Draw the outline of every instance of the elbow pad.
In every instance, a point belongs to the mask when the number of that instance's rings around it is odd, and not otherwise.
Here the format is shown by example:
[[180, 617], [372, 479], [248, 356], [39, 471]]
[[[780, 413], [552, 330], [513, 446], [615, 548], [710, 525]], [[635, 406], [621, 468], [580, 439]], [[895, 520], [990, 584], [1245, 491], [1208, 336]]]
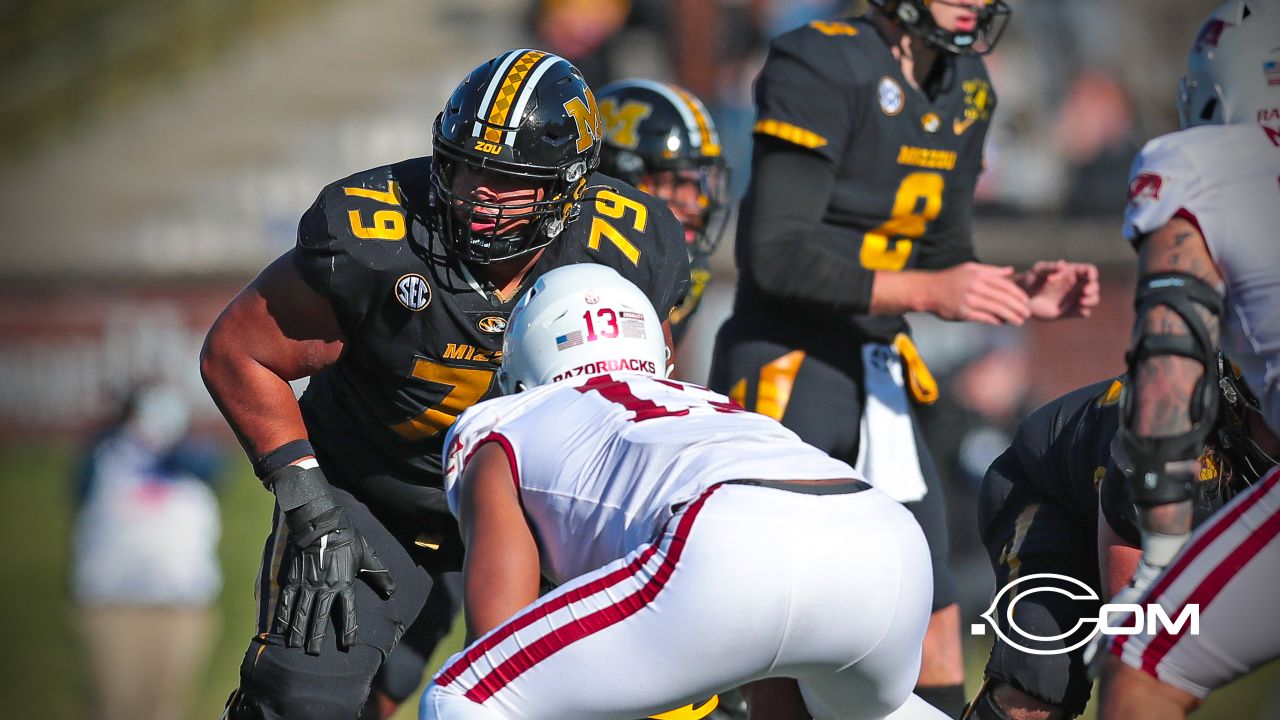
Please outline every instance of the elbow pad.
[[[1218, 290], [1194, 276], [1179, 272], [1164, 272], [1145, 276], [1139, 280], [1135, 301], [1137, 327], [1130, 350], [1126, 355], [1128, 374], [1122, 408], [1122, 423], [1119, 432], [1122, 447], [1133, 470], [1130, 479], [1133, 501], [1140, 506], [1150, 506], [1185, 500], [1191, 497], [1191, 480], [1168, 478], [1163, 471], [1167, 463], [1198, 458], [1216, 420], [1219, 398], [1215, 375], [1218, 348], [1198, 310], [1207, 310], [1213, 317], [1220, 317], [1224, 308], [1223, 298]], [[1200, 363], [1204, 371], [1193, 390], [1189, 409], [1192, 428], [1186, 432], [1171, 436], [1143, 437], [1130, 430], [1134, 412], [1133, 392], [1138, 366], [1148, 358], [1173, 355], [1191, 359]], [[1165, 306], [1178, 315], [1187, 328], [1187, 335], [1154, 332], [1146, 328], [1142, 318], [1158, 306]]]

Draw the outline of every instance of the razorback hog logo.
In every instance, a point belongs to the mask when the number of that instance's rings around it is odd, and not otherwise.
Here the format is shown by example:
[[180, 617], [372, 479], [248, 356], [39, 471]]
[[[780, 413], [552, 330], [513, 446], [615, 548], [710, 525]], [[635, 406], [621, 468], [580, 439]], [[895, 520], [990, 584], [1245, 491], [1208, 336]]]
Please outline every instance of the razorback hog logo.
[[1136, 176], [1130, 184], [1128, 192], [1128, 200], [1132, 203], [1143, 197], [1149, 196], [1153, 200], [1158, 200], [1162, 188], [1163, 178], [1155, 173], [1143, 172]]
[[1208, 49], [1213, 49], [1218, 46], [1223, 30], [1230, 24], [1220, 19], [1214, 18], [1206, 22], [1202, 27], [1195, 40], [1193, 52], [1198, 54], [1203, 52]]

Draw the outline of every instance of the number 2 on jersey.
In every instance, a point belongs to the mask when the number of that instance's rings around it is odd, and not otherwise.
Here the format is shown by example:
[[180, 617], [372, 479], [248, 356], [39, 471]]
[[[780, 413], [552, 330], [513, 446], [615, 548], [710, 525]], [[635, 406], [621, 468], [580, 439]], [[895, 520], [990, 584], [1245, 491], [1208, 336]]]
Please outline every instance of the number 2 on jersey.
[[914, 172], [907, 175], [900, 184], [896, 193], [890, 218], [875, 229], [865, 234], [862, 243], [860, 257], [862, 265], [869, 270], [899, 271], [904, 268], [912, 253], [913, 241], [924, 234], [927, 224], [937, 218], [941, 211], [944, 180], [940, 174], [927, 172]]

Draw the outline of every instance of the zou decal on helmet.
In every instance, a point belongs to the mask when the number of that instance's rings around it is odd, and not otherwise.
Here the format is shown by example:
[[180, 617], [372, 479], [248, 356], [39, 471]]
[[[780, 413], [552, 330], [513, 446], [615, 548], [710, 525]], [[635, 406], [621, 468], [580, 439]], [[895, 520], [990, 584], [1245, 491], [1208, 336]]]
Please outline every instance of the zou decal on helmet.
[[[459, 259], [484, 264], [515, 258], [550, 244], [577, 213], [577, 202], [599, 161], [601, 126], [596, 99], [580, 73], [568, 60], [540, 50], [518, 49], [507, 52], [475, 68], [456, 88], [433, 126], [432, 217], [447, 246]], [[460, 173], [491, 177], [529, 190], [519, 202], [498, 202], [454, 189]]]

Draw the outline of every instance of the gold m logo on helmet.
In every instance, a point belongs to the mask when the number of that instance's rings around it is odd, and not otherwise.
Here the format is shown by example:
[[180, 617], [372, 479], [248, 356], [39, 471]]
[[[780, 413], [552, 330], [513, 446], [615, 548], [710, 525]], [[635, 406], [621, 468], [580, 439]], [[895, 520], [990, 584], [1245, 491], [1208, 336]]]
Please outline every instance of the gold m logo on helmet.
[[582, 96], [576, 96], [564, 103], [564, 109], [575, 121], [577, 128], [578, 136], [576, 150], [579, 154], [590, 149], [593, 143], [599, 140], [602, 134], [601, 129], [600, 110], [592, 93], [589, 89], [585, 89], [585, 102]]
[[635, 149], [639, 143], [638, 130], [639, 124], [652, 113], [652, 105], [636, 100], [627, 100], [619, 106], [616, 98], [608, 98], [598, 104], [602, 116], [604, 134], [611, 144], [628, 149]]

